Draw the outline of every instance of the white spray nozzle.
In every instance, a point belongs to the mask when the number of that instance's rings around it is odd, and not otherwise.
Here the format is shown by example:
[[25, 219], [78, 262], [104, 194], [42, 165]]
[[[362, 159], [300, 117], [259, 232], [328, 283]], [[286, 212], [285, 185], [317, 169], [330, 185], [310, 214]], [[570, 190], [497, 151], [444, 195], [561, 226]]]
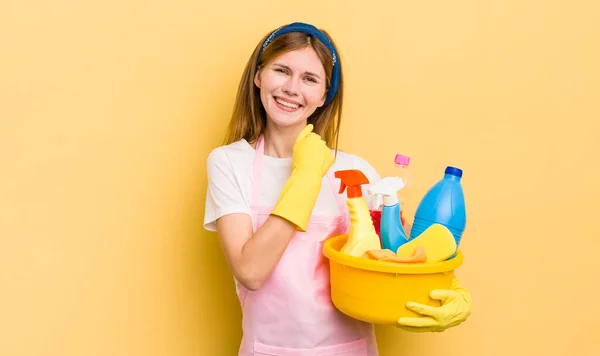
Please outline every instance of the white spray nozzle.
[[390, 206], [394, 205], [398, 203], [397, 192], [405, 186], [404, 181], [399, 177], [386, 177], [371, 185], [368, 189], [370, 193], [374, 196], [375, 201], [378, 201], [378, 197], [383, 196], [383, 204], [386, 206]]
[[382, 197], [379, 195], [373, 195], [372, 200], [372, 209], [377, 211], [382, 204]]

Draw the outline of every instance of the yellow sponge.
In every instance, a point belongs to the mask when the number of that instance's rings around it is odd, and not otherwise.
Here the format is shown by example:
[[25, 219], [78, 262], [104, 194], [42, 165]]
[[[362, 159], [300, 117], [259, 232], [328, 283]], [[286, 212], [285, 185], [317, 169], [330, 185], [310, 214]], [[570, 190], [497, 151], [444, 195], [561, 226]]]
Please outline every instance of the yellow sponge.
[[427, 258], [427, 262], [436, 262], [443, 261], [454, 255], [458, 246], [450, 230], [444, 226], [439, 224], [433, 224], [417, 237], [400, 246], [397, 251], [397, 256], [401, 258], [410, 257], [413, 253], [417, 246], [421, 246], [425, 248]]

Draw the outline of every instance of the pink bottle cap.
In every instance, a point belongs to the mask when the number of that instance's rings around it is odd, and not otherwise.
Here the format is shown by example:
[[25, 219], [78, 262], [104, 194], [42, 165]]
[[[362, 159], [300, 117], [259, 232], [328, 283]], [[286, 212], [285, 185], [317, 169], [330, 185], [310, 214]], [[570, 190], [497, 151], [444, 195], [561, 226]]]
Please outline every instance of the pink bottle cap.
[[402, 165], [408, 165], [410, 161], [410, 157], [404, 155], [398, 154], [395, 157], [395, 161], [394, 159], [395, 164]]

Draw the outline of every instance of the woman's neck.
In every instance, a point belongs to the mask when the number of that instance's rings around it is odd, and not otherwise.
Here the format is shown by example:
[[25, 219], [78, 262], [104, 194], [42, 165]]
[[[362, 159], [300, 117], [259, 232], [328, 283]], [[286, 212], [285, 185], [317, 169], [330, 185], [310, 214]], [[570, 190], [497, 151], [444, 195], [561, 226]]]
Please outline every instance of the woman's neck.
[[266, 127], [264, 134], [264, 151], [265, 155], [278, 158], [287, 158], [292, 157], [293, 151], [293, 147], [297, 138], [303, 127], [292, 127], [281, 129]]

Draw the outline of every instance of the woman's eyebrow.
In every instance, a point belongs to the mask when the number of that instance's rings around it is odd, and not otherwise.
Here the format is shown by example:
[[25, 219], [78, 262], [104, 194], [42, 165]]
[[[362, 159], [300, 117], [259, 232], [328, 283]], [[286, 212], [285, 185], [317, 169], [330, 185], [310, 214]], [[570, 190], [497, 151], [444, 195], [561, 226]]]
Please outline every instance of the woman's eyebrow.
[[[277, 63], [274, 64], [274, 65], [285, 69], [291, 71], [291, 69], [287, 66], [283, 64]], [[315, 73], [306, 71], [308, 72], [306, 72], [304, 73], [315, 77], [319, 79], [321, 79], [320, 76]]]

